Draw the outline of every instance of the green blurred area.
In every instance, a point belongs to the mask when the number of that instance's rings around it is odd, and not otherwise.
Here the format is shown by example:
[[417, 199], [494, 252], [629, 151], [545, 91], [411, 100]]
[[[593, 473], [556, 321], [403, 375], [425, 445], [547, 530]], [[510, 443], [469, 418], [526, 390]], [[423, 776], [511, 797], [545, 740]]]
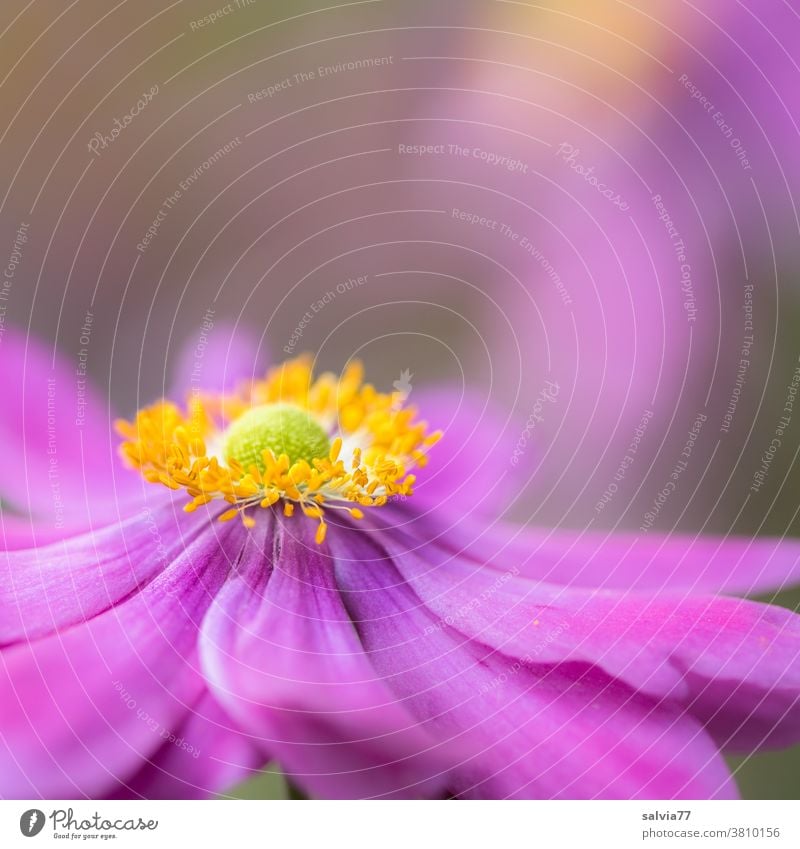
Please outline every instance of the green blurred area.
[[[728, 762], [735, 775], [742, 797], [748, 799], [776, 799], [787, 800], [800, 799], [800, 745], [787, 750], [776, 752], [770, 752], [743, 757], [728, 757]], [[789, 591], [758, 597], [759, 601], [779, 605], [800, 613], [800, 587]]]
[[278, 767], [274, 764], [270, 764], [265, 771], [253, 778], [236, 786], [226, 793], [223, 797], [248, 800], [283, 800], [291, 798], [289, 787]]
[[766, 799], [795, 800], [800, 798], [800, 745], [787, 750], [779, 752], [770, 752], [748, 757], [732, 757], [727, 759], [734, 774], [742, 797], [746, 799]]

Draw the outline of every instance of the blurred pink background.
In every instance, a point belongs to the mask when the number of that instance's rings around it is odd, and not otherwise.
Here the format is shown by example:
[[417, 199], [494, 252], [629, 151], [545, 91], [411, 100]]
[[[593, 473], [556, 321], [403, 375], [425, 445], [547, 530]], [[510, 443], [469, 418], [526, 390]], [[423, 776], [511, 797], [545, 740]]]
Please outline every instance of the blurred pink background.
[[[553, 524], [639, 527], [666, 482], [696, 422], [691, 461], [657, 518], [658, 529], [794, 530], [796, 422], [761, 489], [750, 489], [782, 409], [798, 358], [796, 337], [798, 17], [786, 3], [658, 3], [637, 8], [613, 2], [356, 2], [326, 8], [314, 3], [83, 2], [3, 4], [2, 248], [12, 273], [0, 295], [1, 327], [14, 325], [54, 343], [102, 386], [125, 415], [167, 391], [183, 347], [236, 326], [258, 334], [269, 359], [309, 350], [332, 369], [358, 355], [372, 380], [386, 385], [408, 369], [419, 388], [444, 380], [496, 405], [505, 429], [527, 448], [518, 459], [524, 485], [509, 492], [509, 511], [519, 519]], [[540, 394], [555, 381], [559, 393], [542, 403]], [[751, 334], [747, 365], [741, 366], [743, 341]]]

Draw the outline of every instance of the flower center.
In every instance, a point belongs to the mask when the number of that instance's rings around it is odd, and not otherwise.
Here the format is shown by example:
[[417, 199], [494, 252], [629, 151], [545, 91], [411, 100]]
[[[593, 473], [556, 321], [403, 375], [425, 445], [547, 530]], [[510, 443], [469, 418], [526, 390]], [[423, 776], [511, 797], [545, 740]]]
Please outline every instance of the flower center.
[[223, 452], [226, 458], [234, 459], [247, 471], [254, 465], [261, 473], [267, 470], [263, 455], [264, 449], [271, 449], [275, 456], [287, 455], [291, 464], [304, 460], [309, 462], [315, 458], [323, 458], [329, 456], [331, 444], [327, 434], [321, 425], [307, 412], [291, 404], [280, 403], [262, 405], [251, 408], [232, 423], [223, 435]]
[[380, 507], [396, 496], [411, 496], [416, 477], [411, 471], [426, 465], [428, 449], [438, 441], [441, 432], [430, 433], [425, 422], [416, 420], [416, 411], [405, 404], [406, 395], [382, 393], [363, 381], [362, 365], [352, 362], [340, 376], [328, 373], [313, 378], [311, 357], [301, 357], [271, 369], [265, 377], [242, 385], [236, 392], [223, 395], [192, 395], [186, 410], [166, 400], [140, 410], [132, 422], [118, 421], [115, 426], [124, 438], [120, 452], [148, 481], [186, 492], [191, 499], [183, 508], [189, 513], [214, 501], [229, 505], [217, 518], [226, 522], [238, 516], [247, 527], [254, 526], [256, 509], [282, 506], [285, 516], [293, 516], [296, 505], [305, 516], [319, 521], [316, 538], [320, 544], [325, 538], [328, 511], [345, 511], [356, 520], [364, 517], [363, 507]]

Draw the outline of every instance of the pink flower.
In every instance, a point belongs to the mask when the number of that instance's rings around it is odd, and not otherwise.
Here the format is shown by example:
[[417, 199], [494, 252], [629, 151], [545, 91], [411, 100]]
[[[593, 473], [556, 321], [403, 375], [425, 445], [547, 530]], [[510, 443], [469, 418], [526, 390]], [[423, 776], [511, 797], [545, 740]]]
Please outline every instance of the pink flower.
[[[131, 795], [166, 798], [218, 794], [273, 759], [308, 793], [322, 797], [717, 798], [737, 794], [720, 752], [790, 745], [800, 737], [800, 618], [786, 610], [713, 593], [753, 593], [798, 577], [798, 545], [790, 542], [625, 536], [513, 527], [493, 519], [488, 506], [515, 444], [472, 403], [442, 391], [414, 400], [446, 433], [406, 501], [363, 507], [363, 519], [336, 508], [336, 494], [322, 502], [322, 514], [285, 516], [287, 502], [309, 507], [289, 491], [265, 508], [236, 496], [233, 505], [213, 499], [186, 514], [186, 494], [147, 483], [121, 466], [105, 405], [90, 391], [80, 426], [70, 408], [75, 379], [62, 364], [51, 371], [49, 356], [8, 331], [2, 345], [8, 384], [4, 414], [3, 527], [6, 543], [0, 576], [0, 796], [17, 798]], [[254, 354], [237, 346], [206, 353], [209, 363], [225, 364], [225, 378], [252, 375]], [[374, 497], [404, 485], [400, 474], [373, 490]], [[251, 521], [214, 521], [232, 508]], [[307, 477], [299, 495], [316, 491]], [[328, 529], [320, 543], [320, 517]]]

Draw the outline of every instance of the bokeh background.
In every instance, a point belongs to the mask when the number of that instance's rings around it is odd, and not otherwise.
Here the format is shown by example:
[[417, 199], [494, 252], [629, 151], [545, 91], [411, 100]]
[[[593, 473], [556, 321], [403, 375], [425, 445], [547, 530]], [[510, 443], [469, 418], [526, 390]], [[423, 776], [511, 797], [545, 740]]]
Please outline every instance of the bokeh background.
[[[375, 383], [390, 383], [408, 371], [414, 390], [444, 379], [496, 410], [500, 428], [519, 437], [516, 474], [503, 493], [509, 515], [524, 522], [604, 529], [652, 527], [658, 531], [798, 535], [800, 405], [793, 409], [800, 354], [798, 327], [800, 8], [795, 0], [659, 2], [468, 0], [358, 0], [346, 3], [197, 0], [4, 0], [0, 9], [0, 342], [10, 326], [48, 341], [76, 364], [75, 408], [83, 369], [107, 394], [121, 415], [157, 398], [198, 359], [180, 355], [214, 336], [254, 332], [271, 360], [309, 350], [332, 369], [357, 355]], [[736, 760], [739, 786], [750, 797], [800, 797], [800, 751]], [[289, 791], [273, 773], [237, 791], [246, 796], [281, 796]], [[692, 449], [674, 492], [660, 496], [688, 442]], [[773, 600], [797, 609], [800, 597], [788, 589]]]

